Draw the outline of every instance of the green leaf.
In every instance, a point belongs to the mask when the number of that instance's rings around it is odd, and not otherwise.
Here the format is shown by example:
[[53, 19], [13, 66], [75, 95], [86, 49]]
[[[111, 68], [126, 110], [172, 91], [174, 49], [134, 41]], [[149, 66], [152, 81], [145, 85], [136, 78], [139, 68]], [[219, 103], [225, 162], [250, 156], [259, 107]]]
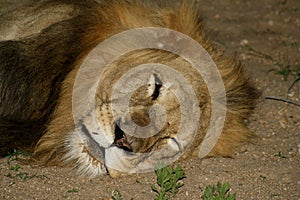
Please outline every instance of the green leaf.
[[205, 188], [203, 198], [205, 200], [235, 200], [236, 198], [236, 194], [230, 194], [230, 187], [229, 183], [223, 183], [218, 182], [216, 186], [210, 186], [210, 185]]
[[172, 182], [167, 182], [164, 187], [166, 189], [163, 189], [167, 192], [172, 189], [173, 185]]
[[166, 194], [170, 195], [171, 194], [174, 196], [179, 190], [177, 189], [183, 186], [183, 183], [176, 183], [181, 179], [185, 178], [184, 173], [182, 169], [179, 165], [174, 168], [167, 166], [161, 167], [162, 165], [155, 168], [155, 172], [157, 177], [157, 183], [160, 187], [160, 189], [157, 188], [153, 185], [151, 186], [152, 190], [156, 192], [158, 195], [156, 199], [161, 200], [167, 200]]
[[153, 185], [151, 185], [151, 188], [154, 192], [159, 193], [158, 189]]

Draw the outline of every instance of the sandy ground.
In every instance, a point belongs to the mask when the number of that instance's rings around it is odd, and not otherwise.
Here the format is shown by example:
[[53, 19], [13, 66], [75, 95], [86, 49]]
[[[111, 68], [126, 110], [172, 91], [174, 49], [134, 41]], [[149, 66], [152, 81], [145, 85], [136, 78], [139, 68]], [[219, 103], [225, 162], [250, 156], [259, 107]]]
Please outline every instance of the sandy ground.
[[[264, 99], [265, 96], [276, 96], [286, 98], [288, 89], [294, 78], [291, 74], [285, 82], [282, 76], [275, 73], [289, 65], [294, 69], [300, 70], [300, 0], [221, 0], [207, 1], [201, 0], [199, 4], [199, 9], [203, 16], [207, 31], [218, 47], [230, 54], [236, 53], [243, 63], [257, 86], [262, 92], [262, 98], [250, 121], [249, 127], [259, 136], [258, 144], [245, 146], [242, 153], [237, 154], [232, 158], [214, 158], [202, 160], [194, 159], [180, 163], [186, 173], [186, 177], [183, 181], [184, 185], [173, 199], [200, 199], [206, 186], [219, 182], [230, 182], [232, 193], [236, 193], [238, 199], [249, 199], [300, 200], [300, 107], [282, 102]], [[151, 191], [151, 185], [157, 181], [154, 173], [131, 175], [133, 176], [114, 179], [107, 176], [95, 178], [90, 180], [84, 177], [79, 177], [68, 169], [63, 169], [55, 167], [47, 168], [33, 168], [22, 164], [17, 172], [9, 168], [6, 159], [0, 159], [0, 199], [103, 199], [111, 197], [112, 192], [116, 189], [121, 192], [123, 199], [155, 199], [155, 193]], [[290, 93], [289, 98], [295, 101], [300, 101], [300, 81], [294, 87]], [[18, 175], [23, 173], [23, 179]], [[25, 181], [26, 173], [29, 178]], [[11, 165], [15, 166], [16, 162]]]

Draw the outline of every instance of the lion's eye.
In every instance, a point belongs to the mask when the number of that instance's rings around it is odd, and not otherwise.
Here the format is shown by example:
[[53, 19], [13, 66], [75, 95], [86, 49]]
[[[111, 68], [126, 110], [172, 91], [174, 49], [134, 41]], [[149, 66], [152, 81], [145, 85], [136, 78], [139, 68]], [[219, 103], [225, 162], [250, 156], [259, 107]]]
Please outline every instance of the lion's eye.
[[153, 94], [151, 95], [152, 99], [153, 100], [157, 99], [159, 95], [160, 91], [160, 88], [163, 86], [160, 84], [155, 83], [155, 88]]
[[153, 74], [153, 75], [150, 80], [150, 83], [149, 84], [152, 90], [152, 92], [151, 96], [152, 100], [153, 100], [157, 99], [160, 93], [160, 89], [162, 86], [162, 81], [158, 78], [157, 74]]

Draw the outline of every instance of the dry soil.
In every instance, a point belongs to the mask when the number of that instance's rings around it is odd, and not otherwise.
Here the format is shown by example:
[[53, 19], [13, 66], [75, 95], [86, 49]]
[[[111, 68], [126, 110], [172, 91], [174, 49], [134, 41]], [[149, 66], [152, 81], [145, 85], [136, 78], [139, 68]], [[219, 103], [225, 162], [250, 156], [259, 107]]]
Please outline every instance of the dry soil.
[[[212, 158], [203, 160], [193, 159], [180, 163], [186, 173], [186, 177], [183, 181], [184, 185], [173, 199], [189, 199], [193, 200], [200, 199], [206, 186], [220, 182], [229, 182], [231, 186], [231, 193], [236, 193], [237, 199], [284, 200], [300, 200], [300, 107], [283, 102], [263, 99], [267, 96], [275, 96], [283, 98], [288, 98], [294, 101], [300, 101], [300, 82], [296, 83], [288, 95], [288, 89], [294, 78], [293, 74], [299, 73], [300, 59], [300, 0], [223, 0], [205, 1], [198, 1], [199, 10], [202, 14], [208, 35], [215, 41], [217, 47], [229, 54], [235, 54], [239, 57], [255, 83], [263, 93], [258, 106], [249, 122], [249, 128], [259, 136], [259, 143], [246, 145], [241, 153], [235, 154], [233, 158]], [[23, 164], [17, 172], [10, 169], [6, 159], [0, 159], [0, 199], [109, 199], [115, 189], [119, 190], [124, 200], [131, 199], [154, 199], [156, 195], [151, 189], [151, 185], [157, 181], [154, 173], [131, 175], [133, 176], [114, 179], [107, 176], [90, 179], [79, 177], [68, 169], [63, 169], [55, 167], [45, 168], [34, 168]], [[285, 81], [283, 75], [279, 75], [280, 72], [288, 72], [288, 65], [293, 70]], [[24, 180], [17, 176], [21, 173], [24, 177], [28, 172], [29, 180]], [[11, 165], [15, 166], [16, 162]]]

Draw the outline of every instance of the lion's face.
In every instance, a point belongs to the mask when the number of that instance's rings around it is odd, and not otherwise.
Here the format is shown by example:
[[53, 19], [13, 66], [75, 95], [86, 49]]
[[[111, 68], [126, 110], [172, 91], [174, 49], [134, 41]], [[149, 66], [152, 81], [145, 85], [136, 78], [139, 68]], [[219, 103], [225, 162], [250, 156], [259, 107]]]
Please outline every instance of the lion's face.
[[[114, 87], [116, 82], [122, 77], [122, 70], [131, 70], [128, 66], [122, 69], [122, 66], [113, 65], [108, 70], [104, 72], [102, 81], [99, 84], [99, 91], [96, 98], [99, 112], [99, 124], [103, 127], [107, 134], [112, 134], [114, 138], [112, 145], [129, 152], [140, 153], [144, 153], [159, 149], [169, 141], [175, 141], [174, 137], [178, 130], [180, 122], [180, 107], [175, 95], [172, 91], [172, 85], [164, 80], [163, 80], [163, 74], [160, 74], [153, 71], [147, 78], [146, 84], [142, 85], [131, 91], [131, 94], [127, 106], [129, 115], [113, 116], [117, 111], [112, 109], [119, 109], [117, 108], [112, 108], [120, 102], [120, 99], [113, 97], [113, 92], [119, 89]], [[154, 124], [157, 120], [163, 122], [160, 124]], [[165, 115], [166, 119], [157, 119], [159, 118], [163, 118]], [[150, 120], [152, 116], [154, 120]], [[133, 123], [135, 126], [131, 127]]]
[[[127, 55], [111, 64], [102, 74], [99, 82], [96, 97], [96, 109], [98, 122], [108, 139], [110, 138], [110, 146], [106, 151], [105, 162], [108, 170], [111, 176], [119, 176], [119, 171], [132, 172], [133, 168], [142, 163], [146, 163], [148, 158], [150, 163], [154, 162], [158, 162], [163, 159], [171, 158], [182, 153], [186, 150], [179, 140], [188, 140], [192, 138], [178, 138], [178, 133], [182, 123], [182, 116], [180, 103], [178, 97], [174, 92], [178, 86], [169, 81], [167, 77], [160, 71], [155, 70], [156, 63], [164, 62], [164, 59], [175, 63], [165, 63], [168, 67], [177, 64], [179, 70], [181, 66], [184, 74], [186, 63], [177, 62], [167, 57], [175, 57], [167, 52], [161, 57], [162, 52], [159, 52], [159, 57], [154, 57], [157, 53], [149, 50], [138, 54]], [[147, 61], [153, 63], [154, 69], [149, 70], [147, 74], [142, 78], [131, 72]], [[192, 85], [198, 83], [197, 88], [201, 86], [201, 79], [194, 77], [197, 81], [190, 80]], [[187, 76], [192, 77], [194, 71], [191, 70]], [[147, 66], [143, 66], [144, 68], [140, 71], [147, 71]], [[159, 151], [159, 156], [153, 153]], [[201, 91], [206, 92], [206, 87]], [[126, 81], [122, 83], [123, 78]], [[200, 100], [204, 102], [205, 98]]]

